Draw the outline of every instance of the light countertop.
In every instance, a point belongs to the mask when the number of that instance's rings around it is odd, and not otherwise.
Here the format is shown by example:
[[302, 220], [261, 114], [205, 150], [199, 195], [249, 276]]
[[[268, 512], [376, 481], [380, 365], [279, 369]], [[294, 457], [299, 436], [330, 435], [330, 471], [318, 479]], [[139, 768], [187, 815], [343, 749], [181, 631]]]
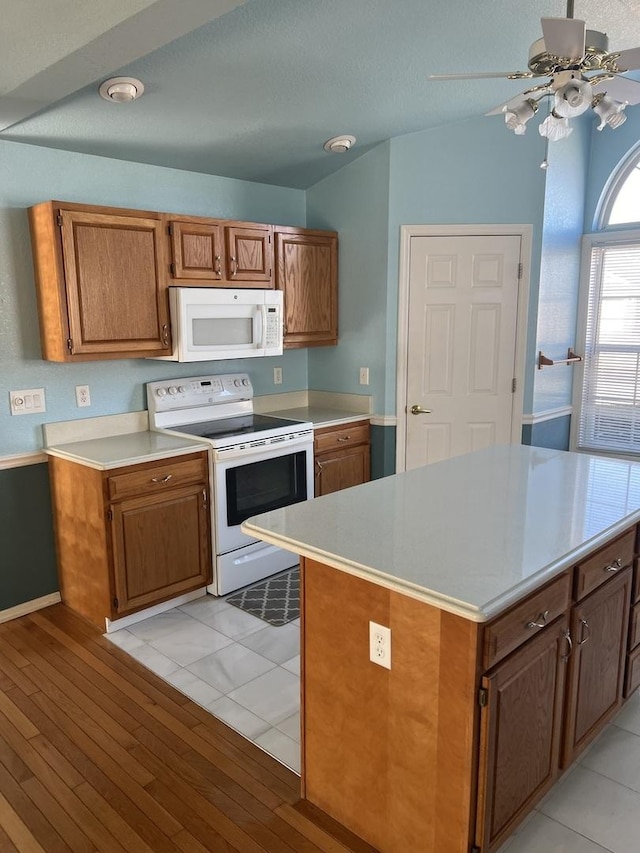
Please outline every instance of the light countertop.
[[248, 519], [241, 527], [250, 535], [476, 621], [485, 622], [640, 519], [640, 463], [518, 445], [498, 446], [378, 480]]
[[327, 426], [337, 426], [363, 420], [369, 420], [370, 415], [345, 410], [315, 405], [265, 412], [270, 415], [302, 422], [311, 422], [316, 429]]
[[208, 443], [191, 438], [151, 431], [138, 431], [129, 433], [57, 444], [44, 448], [47, 454], [83, 464], [99, 470], [108, 470], [122, 466], [163, 459], [207, 449]]

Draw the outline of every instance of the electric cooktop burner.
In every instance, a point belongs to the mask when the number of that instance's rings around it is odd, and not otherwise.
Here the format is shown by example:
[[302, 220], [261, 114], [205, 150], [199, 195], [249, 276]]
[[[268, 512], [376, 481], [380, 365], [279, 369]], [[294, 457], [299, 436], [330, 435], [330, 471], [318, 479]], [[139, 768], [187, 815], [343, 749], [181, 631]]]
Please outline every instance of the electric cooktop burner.
[[204, 422], [181, 425], [172, 428], [177, 431], [195, 436], [213, 439], [250, 434], [283, 427], [293, 426], [301, 422], [264, 415], [254, 414], [245, 415]]

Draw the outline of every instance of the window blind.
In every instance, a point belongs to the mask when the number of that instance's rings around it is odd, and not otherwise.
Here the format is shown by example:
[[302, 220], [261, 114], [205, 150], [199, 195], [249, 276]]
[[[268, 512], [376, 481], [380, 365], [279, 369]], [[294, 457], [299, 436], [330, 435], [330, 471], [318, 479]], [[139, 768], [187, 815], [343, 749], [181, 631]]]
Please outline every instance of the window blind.
[[605, 450], [640, 454], [640, 242], [630, 243], [592, 246], [591, 251], [582, 398], [577, 447], [584, 450]]

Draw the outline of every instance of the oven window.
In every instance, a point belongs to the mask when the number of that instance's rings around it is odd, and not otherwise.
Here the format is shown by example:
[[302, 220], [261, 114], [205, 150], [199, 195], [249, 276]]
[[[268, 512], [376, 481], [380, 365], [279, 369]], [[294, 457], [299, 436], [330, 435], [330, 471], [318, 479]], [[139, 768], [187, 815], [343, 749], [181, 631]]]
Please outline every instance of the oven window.
[[228, 526], [238, 525], [250, 516], [282, 507], [307, 499], [306, 466], [306, 451], [298, 452], [231, 468], [226, 471], [227, 522]]
[[253, 344], [253, 321], [251, 317], [227, 317], [223, 318], [192, 318], [192, 333], [193, 345], [205, 347]]

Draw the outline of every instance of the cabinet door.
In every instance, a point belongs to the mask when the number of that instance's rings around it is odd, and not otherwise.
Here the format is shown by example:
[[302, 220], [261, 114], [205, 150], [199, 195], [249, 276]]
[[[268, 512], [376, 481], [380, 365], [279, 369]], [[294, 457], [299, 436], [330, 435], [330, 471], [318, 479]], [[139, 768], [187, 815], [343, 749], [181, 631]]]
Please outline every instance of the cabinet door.
[[210, 521], [206, 484], [195, 484], [158, 495], [135, 498], [111, 505], [114, 575], [114, 613], [119, 616], [201, 587], [211, 581], [211, 566], [209, 542]]
[[168, 302], [163, 282], [161, 259], [162, 226], [159, 220], [61, 209], [60, 218], [69, 328], [69, 355], [98, 355], [111, 357], [165, 355], [169, 352]]
[[607, 582], [573, 608], [571, 620], [571, 632], [574, 642], [574, 651], [569, 669], [563, 761], [564, 768], [571, 763], [621, 704], [625, 664], [632, 575], [629, 567]]
[[367, 444], [319, 455], [315, 459], [315, 497], [323, 495], [370, 481], [370, 446]]
[[562, 618], [546, 628], [483, 678], [481, 725], [476, 843], [483, 853], [496, 849], [513, 830], [534, 804], [551, 786], [558, 775], [564, 680], [566, 666], [565, 657], [569, 652], [566, 621]]
[[243, 286], [250, 286], [273, 287], [272, 276], [273, 256], [272, 233], [272, 226], [225, 226], [225, 238], [227, 261], [227, 278], [229, 282]]
[[171, 272], [174, 279], [191, 279], [215, 282], [223, 279], [223, 231], [220, 225], [181, 222], [172, 222], [169, 227], [170, 231], [172, 254], [172, 263]]
[[337, 344], [338, 331], [337, 288], [338, 277], [337, 266], [337, 236], [300, 231], [276, 231], [277, 288], [284, 291], [285, 328], [284, 347], [289, 348]]

